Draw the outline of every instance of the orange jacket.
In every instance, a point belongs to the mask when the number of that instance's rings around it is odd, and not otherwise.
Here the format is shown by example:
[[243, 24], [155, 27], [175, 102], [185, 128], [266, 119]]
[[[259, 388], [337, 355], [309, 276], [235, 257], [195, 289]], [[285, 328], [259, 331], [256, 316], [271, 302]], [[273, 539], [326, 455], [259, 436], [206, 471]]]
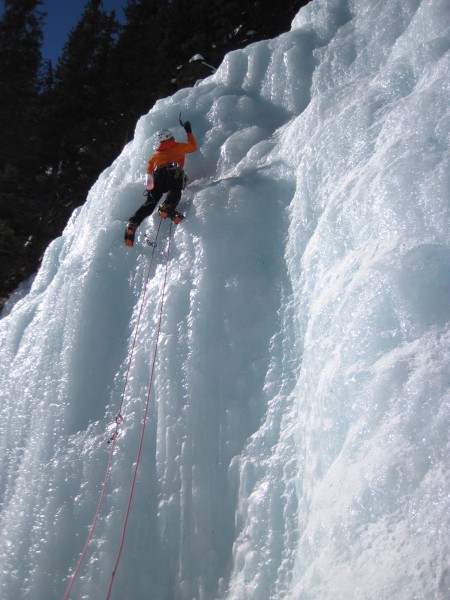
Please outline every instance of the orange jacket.
[[152, 174], [156, 168], [166, 163], [176, 163], [183, 167], [185, 160], [185, 154], [195, 152], [197, 149], [197, 144], [194, 135], [191, 133], [187, 133], [187, 143], [177, 142], [173, 139], [166, 140], [160, 144], [150, 159], [148, 163], [147, 173]]

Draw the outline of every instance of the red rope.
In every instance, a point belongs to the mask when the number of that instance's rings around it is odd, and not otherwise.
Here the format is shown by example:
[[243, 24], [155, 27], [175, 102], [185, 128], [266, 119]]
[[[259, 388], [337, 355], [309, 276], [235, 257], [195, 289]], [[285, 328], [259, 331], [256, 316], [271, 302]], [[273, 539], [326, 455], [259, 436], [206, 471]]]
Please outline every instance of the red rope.
[[140, 439], [134, 470], [127, 508], [123, 525], [121, 538], [115, 564], [112, 573], [107, 594], [105, 600], [109, 600], [111, 593], [114, 580], [120, 560], [123, 548], [130, 511], [136, 482], [138, 466], [140, 461], [148, 413], [152, 386], [157, 355], [163, 312], [167, 279], [172, 232], [172, 222], [170, 225], [165, 267], [165, 273], [161, 296], [160, 311], [151, 370], [147, 393], [146, 403], [142, 425]]
[[63, 600], [68, 600], [74, 584], [79, 574], [83, 562], [87, 553], [100, 512], [104, 498], [107, 484], [111, 470], [112, 458], [118, 431], [123, 418], [121, 414], [130, 372], [132, 360], [135, 348], [138, 330], [143, 310], [144, 302], [147, 292], [150, 275], [156, 247], [156, 243], [161, 227], [162, 219], [160, 219], [159, 225], [156, 234], [150, 261], [145, 281], [138, 317], [135, 328], [126, 371], [125, 380], [118, 411], [115, 419], [116, 427], [110, 439], [111, 445], [106, 469], [101, 492], [94, 518], [90, 527], [88, 535], [83, 549], [64, 595]]
[[123, 404], [124, 403], [125, 393], [128, 383], [130, 370], [136, 342], [139, 324], [141, 319], [146, 295], [148, 287], [148, 282], [150, 277], [151, 269], [156, 248], [156, 242], [158, 238], [162, 222], [162, 218], [160, 218], [159, 225], [156, 234], [152, 252], [148, 271], [144, 286], [144, 292], [141, 303], [133, 338], [132, 347], [130, 352], [128, 365], [125, 377], [124, 385], [118, 412], [116, 418], [116, 429], [113, 435], [115, 439], [116, 435], [117, 437], [118, 429], [117, 417], [121, 417], [121, 413]]

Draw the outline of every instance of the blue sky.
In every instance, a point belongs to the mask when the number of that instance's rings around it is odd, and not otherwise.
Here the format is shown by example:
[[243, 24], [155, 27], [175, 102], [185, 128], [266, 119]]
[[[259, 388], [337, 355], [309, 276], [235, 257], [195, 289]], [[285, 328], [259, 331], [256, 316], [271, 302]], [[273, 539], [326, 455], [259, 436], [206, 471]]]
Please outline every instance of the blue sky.
[[[55, 64], [67, 39], [69, 32], [77, 23], [88, 1], [89, 0], [44, 0], [42, 10], [47, 13], [46, 22], [44, 28], [44, 38], [42, 50], [42, 54], [45, 59], [51, 59], [54, 65]], [[123, 12], [122, 7], [127, 4], [127, 0], [103, 0], [104, 9], [108, 11], [114, 10], [121, 21], [123, 17]], [[4, 4], [1, 0], [0, 9], [0, 16], [4, 10]]]
[[[51, 60], [55, 64], [67, 39], [68, 33], [77, 23], [86, 5], [88, 0], [44, 0], [43, 9], [47, 13], [46, 24], [44, 28], [44, 39], [42, 51], [43, 57]], [[115, 10], [118, 17], [122, 20], [123, 14], [122, 7], [126, 5], [127, 0], [103, 0], [104, 9], [108, 11]]]

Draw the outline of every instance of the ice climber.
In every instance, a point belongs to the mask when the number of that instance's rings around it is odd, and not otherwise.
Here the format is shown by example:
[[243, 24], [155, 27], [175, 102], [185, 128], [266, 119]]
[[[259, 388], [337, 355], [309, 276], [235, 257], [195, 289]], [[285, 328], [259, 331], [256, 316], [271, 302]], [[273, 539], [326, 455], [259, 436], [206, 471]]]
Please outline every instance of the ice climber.
[[145, 202], [128, 221], [125, 232], [125, 243], [128, 247], [133, 245], [136, 229], [147, 216], [151, 215], [162, 196], [167, 193], [164, 203], [160, 206], [159, 211], [160, 217], [169, 218], [178, 224], [184, 217], [175, 210], [180, 200], [182, 191], [187, 179], [184, 170], [185, 154], [197, 151], [197, 144], [189, 121], [182, 123], [187, 135], [187, 143], [175, 142], [173, 134], [170, 130], [165, 129], [156, 133], [160, 144], [149, 160], [147, 171], [147, 189], [145, 193], [147, 197]]

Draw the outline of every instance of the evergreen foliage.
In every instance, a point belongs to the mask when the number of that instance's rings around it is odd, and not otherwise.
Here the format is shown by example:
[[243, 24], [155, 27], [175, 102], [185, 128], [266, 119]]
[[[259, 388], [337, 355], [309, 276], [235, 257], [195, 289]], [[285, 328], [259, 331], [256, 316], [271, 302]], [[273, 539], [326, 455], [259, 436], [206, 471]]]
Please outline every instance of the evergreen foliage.
[[[2, 134], [0, 144], [0, 306], [17, 285], [36, 271], [41, 257], [48, 243], [61, 233], [73, 209], [83, 203], [90, 188], [102, 170], [111, 163], [131, 137], [138, 118], [150, 110], [156, 100], [211, 74], [211, 65], [218, 66], [226, 53], [254, 41], [275, 36], [289, 29], [293, 17], [306, 0], [208, 0], [128, 0], [124, 8], [125, 22], [120, 25], [114, 12], [105, 11], [101, 0], [88, 0], [79, 21], [70, 33], [56, 66], [41, 57], [42, 29], [45, 18], [41, 0], [4, 0], [4, 11], [0, 21], [0, 130]], [[189, 62], [194, 54], [201, 54], [206, 61]]]
[[75, 207], [83, 202], [87, 191], [106, 164], [112, 160], [120, 148], [114, 144], [114, 132], [110, 132], [114, 125], [114, 111], [108, 99], [112, 92], [109, 66], [111, 54], [115, 45], [118, 25], [114, 14], [107, 14], [102, 8], [102, 0], [89, 0], [78, 24], [70, 33], [54, 72], [51, 85], [42, 100], [42, 137], [46, 139], [46, 149], [43, 166], [44, 172], [52, 181], [53, 193], [62, 196], [62, 189], [67, 207]]
[[39, 226], [36, 217], [42, 210], [43, 199], [36, 181], [36, 176], [39, 165], [37, 149], [39, 144], [38, 133], [41, 53], [43, 13], [38, 10], [43, 3], [39, 0], [4, 0], [4, 13], [0, 23], [0, 201], [0, 292], [2, 296], [13, 290], [22, 279], [30, 274], [28, 266], [30, 260], [36, 267], [37, 261], [33, 240], [37, 239]]
[[1, 133], [0, 152], [0, 169], [4, 169], [7, 163], [22, 167], [24, 160], [24, 151], [34, 135], [37, 116], [36, 109], [39, 91], [39, 72], [41, 60], [42, 26], [43, 14], [38, 11], [42, 0], [4, 0], [5, 8], [3, 17], [0, 21], [0, 83], [2, 92], [0, 96], [0, 129]]

